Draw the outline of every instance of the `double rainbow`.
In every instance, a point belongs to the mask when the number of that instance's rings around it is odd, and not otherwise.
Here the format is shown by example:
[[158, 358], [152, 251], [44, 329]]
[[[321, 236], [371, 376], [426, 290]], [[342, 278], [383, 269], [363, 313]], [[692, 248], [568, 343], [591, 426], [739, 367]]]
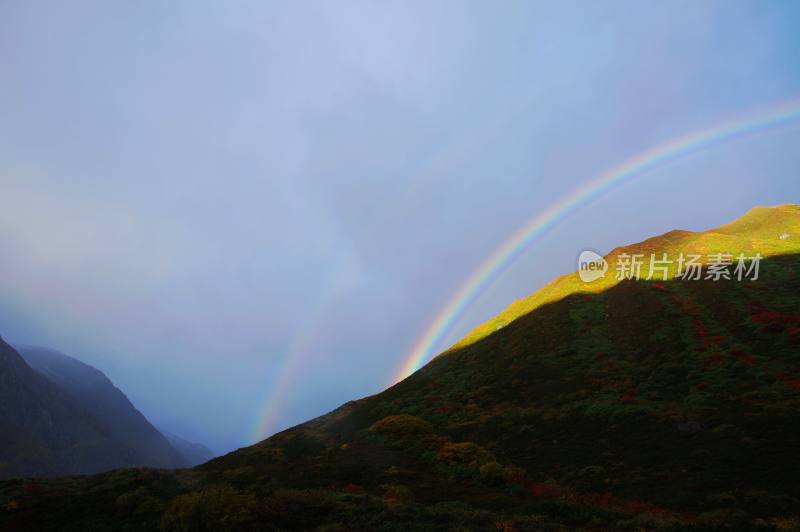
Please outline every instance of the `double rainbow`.
[[[499, 275], [535, 241], [574, 211], [623, 184], [656, 168], [720, 142], [756, 134], [793, 124], [800, 119], [800, 100], [793, 100], [755, 112], [749, 113], [710, 128], [688, 133], [644, 152], [598, 175], [563, 197], [545, 210], [537, 214], [507, 239], [477, 267], [437, 315], [411, 349], [403, 358], [403, 362], [393, 374], [390, 385], [400, 381], [418, 369], [430, 359], [469, 305], [478, 298]], [[290, 388], [295, 376], [303, 367], [302, 361], [318, 344], [314, 334], [307, 330], [295, 339], [278, 371], [272, 388], [267, 390], [248, 433], [246, 443], [251, 443], [269, 435], [275, 428], [284, 398]], [[319, 303], [313, 314], [319, 314], [325, 303]]]

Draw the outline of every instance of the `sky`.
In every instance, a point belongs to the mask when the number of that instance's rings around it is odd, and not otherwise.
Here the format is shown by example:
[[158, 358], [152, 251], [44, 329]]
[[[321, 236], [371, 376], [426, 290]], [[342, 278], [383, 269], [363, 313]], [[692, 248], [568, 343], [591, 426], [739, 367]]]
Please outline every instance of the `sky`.
[[[656, 145], [757, 109], [800, 98], [800, 3], [793, 1], [544, 1], [503, 2], [431, 1], [143, 2], [0, 0], [0, 335], [12, 343], [52, 346], [102, 370], [155, 425], [224, 453], [385, 387], [429, 324], [485, 257], [526, 221], [601, 172]], [[515, 300], [535, 291], [553, 277], [573, 270], [578, 253], [587, 247], [604, 251], [674, 229], [705, 230], [737, 218], [753, 206], [800, 201], [800, 126], [791, 125], [755, 136], [719, 143], [656, 169], [575, 212], [524, 252], [466, 311], [437, 349], [443, 349]]]

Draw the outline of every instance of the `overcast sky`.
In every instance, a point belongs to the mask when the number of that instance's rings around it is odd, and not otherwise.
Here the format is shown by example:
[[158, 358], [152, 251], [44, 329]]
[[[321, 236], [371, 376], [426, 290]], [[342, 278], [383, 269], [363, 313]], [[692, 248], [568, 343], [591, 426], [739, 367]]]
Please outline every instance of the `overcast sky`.
[[[0, 334], [13, 343], [47, 345], [101, 368], [156, 425], [223, 452], [383, 388], [424, 329], [484, 257], [528, 219], [599, 172], [657, 144], [751, 110], [800, 97], [800, 3], [795, 1], [700, 1], [352, 2], [56, 1], [0, 0]], [[573, 270], [578, 252], [588, 246], [603, 251], [675, 228], [706, 229], [738, 217], [754, 205], [800, 201], [800, 126], [719, 144], [655, 171], [582, 209], [534, 245], [468, 310], [441, 348], [552, 277]], [[277, 413], [273, 424], [260, 422], [269, 409]]]

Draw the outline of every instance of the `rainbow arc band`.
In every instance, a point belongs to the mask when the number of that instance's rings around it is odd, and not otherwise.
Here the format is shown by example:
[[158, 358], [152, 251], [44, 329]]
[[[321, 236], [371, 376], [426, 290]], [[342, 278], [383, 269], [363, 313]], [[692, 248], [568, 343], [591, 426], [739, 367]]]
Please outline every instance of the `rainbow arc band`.
[[800, 100], [796, 99], [733, 119], [707, 129], [688, 133], [635, 156], [587, 181], [543, 211], [538, 213], [494, 250], [472, 273], [436, 316], [412, 348], [403, 358], [403, 362], [394, 374], [389, 384], [394, 384], [412, 374], [431, 358], [443, 339], [450, 331], [464, 312], [492, 283], [496, 278], [535, 241], [573, 212], [627, 182], [644, 175], [649, 171], [718, 143], [759, 133], [794, 124], [800, 119]]

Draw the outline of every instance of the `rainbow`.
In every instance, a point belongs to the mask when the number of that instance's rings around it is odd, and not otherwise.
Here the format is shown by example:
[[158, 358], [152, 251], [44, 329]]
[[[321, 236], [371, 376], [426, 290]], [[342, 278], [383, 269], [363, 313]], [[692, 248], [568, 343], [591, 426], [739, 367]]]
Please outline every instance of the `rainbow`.
[[311, 347], [309, 337], [305, 336], [299, 341], [299, 346], [290, 349], [278, 371], [276, 376], [273, 380], [273, 386], [265, 388], [266, 394], [258, 404], [262, 405], [254, 418], [254, 422], [244, 440], [244, 445], [249, 445], [259, 441], [275, 432], [285, 397], [295, 381], [294, 377], [299, 371], [299, 361], [305, 358]]
[[545, 210], [537, 214], [513, 234], [479, 265], [436, 316], [422, 335], [403, 359], [403, 363], [393, 375], [390, 385], [400, 381], [419, 369], [432, 355], [443, 339], [452, 329], [467, 307], [480, 296], [493, 281], [532, 243], [574, 211], [626, 182], [655, 168], [691, 154], [716, 143], [757, 133], [793, 123], [800, 118], [800, 100], [791, 100], [754, 113], [750, 113], [707, 129], [691, 132], [646, 151], [594, 177], [566, 195]]
[[[334, 299], [334, 290], [329, 286], [306, 312], [307, 318], [292, 339], [286, 350], [281, 363], [277, 367], [274, 375], [270, 380], [272, 385], [264, 387], [264, 396], [256, 403], [257, 407], [252, 422], [243, 438], [243, 445], [250, 445], [274, 433], [278, 429], [280, 415], [286, 396], [296, 383], [296, 376], [304, 369], [308, 360], [320, 347], [324, 339], [316, 331], [314, 324], [318, 324], [329, 306]], [[341, 267], [336, 265], [332, 270], [331, 274], [334, 279]]]

